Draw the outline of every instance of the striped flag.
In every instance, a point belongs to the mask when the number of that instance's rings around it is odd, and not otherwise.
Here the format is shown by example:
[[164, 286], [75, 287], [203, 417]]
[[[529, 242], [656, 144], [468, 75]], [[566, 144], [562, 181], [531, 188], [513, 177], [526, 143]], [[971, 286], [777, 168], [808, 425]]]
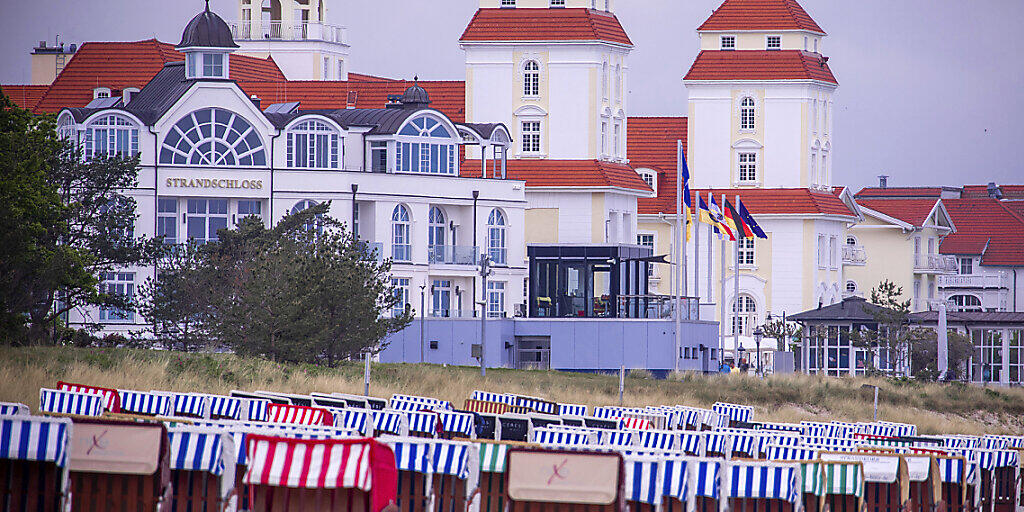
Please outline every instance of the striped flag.
[[725, 202], [725, 222], [733, 228], [737, 239], [753, 238], [754, 234], [750, 227], [745, 223], [742, 217], [727, 199]]
[[741, 200], [738, 204], [739, 208], [739, 213], [743, 220], [750, 228], [754, 235], [760, 238], [766, 239], [767, 235], [756, 222], [750, 213]]

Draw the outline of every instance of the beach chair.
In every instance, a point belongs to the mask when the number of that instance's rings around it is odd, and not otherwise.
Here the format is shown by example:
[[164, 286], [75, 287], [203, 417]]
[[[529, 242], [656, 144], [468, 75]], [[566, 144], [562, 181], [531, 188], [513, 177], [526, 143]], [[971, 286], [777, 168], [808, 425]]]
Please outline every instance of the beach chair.
[[19, 415], [29, 415], [30, 413], [28, 406], [20, 403], [6, 402], [0, 402], [0, 416]]
[[939, 498], [946, 512], [966, 512], [967, 509], [972, 508], [967, 500], [968, 483], [967, 478], [967, 463], [963, 457], [946, 455], [936, 457], [941, 488]]
[[72, 493], [72, 510], [121, 510], [164, 511], [169, 510], [171, 499], [169, 449], [166, 429], [162, 423], [117, 421], [98, 419], [80, 419], [73, 423], [69, 462]]
[[614, 452], [589, 452], [511, 447], [507, 451], [505, 471], [506, 494], [507, 498], [506, 509], [510, 512], [524, 512], [530, 510], [545, 510], [602, 512], [625, 511], [624, 472], [622, 455]]
[[978, 489], [980, 496], [980, 508], [982, 512], [1014, 512], [1017, 505], [1020, 472], [1019, 465], [1020, 457], [1016, 450], [982, 450], [977, 449], [980, 481]]
[[904, 512], [931, 512], [941, 500], [942, 484], [936, 459], [930, 454], [905, 454], [903, 458], [907, 461], [908, 475], [908, 483], [910, 498], [909, 508]]
[[234, 510], [237, 504], [236, 474], [236, 448], [231, 434], [224, 429], [204, 427], [179, 426], [167, 428], [170, 451], [170, 475], [172, 491], [170, 510], [174, 512], [217, 512], [223, 510]]
[[279, 512], [292, 511], [315, 512], [380, 512], [396, 501], [397, 474], [393, 450], [384, 444], [368, 438], [344, 439], [300, 439], [251, 434], [246, 437], [246, 446], [248, 466], [242, 481], [248, 488], [248, 510], [255, 512]]
[[114, 389], [95, 386], [58, 381], [57, 386], [57, 390], [69, 391], [79, 393], [101, 395], [104, 399], [104, 409], [109, 412], [120, 413], [120, 397], [118, 391]]
[[722, 486], [724, 499], [728, 500], [727, 507], [731, 512], [793, 512], [802, 501], [801, 468], [799, 464], [762, 461], [731, 461], [725, 463]]
[[865, 512], [899, 512], [909, 506], [909, 478], [905, 459], [898, 454], [891, 452], [838, 452], [822, 451], [819, 456], [824, 461], [861, 462], [864, 474], [864, 487], [863, 498]]
[[101, 416], [105, 410], [106, 398], [98, 394], [77, 392], [66, 390], [58, 390], [42, 388], [40, 392], [40, 412], [49, 415], [82, 416]]
[[68, 456], [72, 427], [71, 419], [32, 416], [25, 414], [13, 415], [0, 415], [0, 507], [6, 512], [55, 512], [64, 511], [70, 496], [70, 480], [68, 470]]

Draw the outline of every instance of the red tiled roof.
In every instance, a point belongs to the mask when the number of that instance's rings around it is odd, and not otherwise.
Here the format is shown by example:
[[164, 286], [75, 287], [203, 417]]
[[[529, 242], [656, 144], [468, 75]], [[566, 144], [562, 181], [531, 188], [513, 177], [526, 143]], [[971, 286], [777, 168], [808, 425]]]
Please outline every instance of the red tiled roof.
[[800, 30], [826, 34], [821, 28], [795, 0], [725, 0], [698, 29], [698, 31]]
[[[999, 185], [999, 189], [1002, 194], [1002, 199], [1024, 199], [1024, 185]], [[988, 190], [987, 185], [968, 185], [963, 187], [961, 197], [963, 198], [988, 197]]]
[[875, 187], [865, 187], [855, 194], [855, 198], [859, 199], [876, 197], [923, 198], [937, 198], [941, 197], [942, 191], [942, 187], [889, 187], [885, 188]]
[[[982, 254], [982, 265], [1003, 265], [1024, 266], [1024, 219], [1006, 207], [1004, 203], [987, 197], [960, 199], [944, 199], [943, 203], [952, 219], [958, 231], [944, 238], [940, 246], [940, 252], [946, 254]], [[983, 241], [987, 242], [987, 248], [983, 245]], [[979, 249], [984, 249], [983, 255]]]
[[702, 50], [685, 76], [684, 80], [815, 80], [834, 84], [838, 84], [828, 65], [820, 55], [797, 50], [770, 51], [766, 50], [742, 50], [738, 51], [722, 50]]
[[1021, 217], [1024, 218], [1024, 201], [1018, 200], [1011, 200], [1007, 201], [1003, 201], [1002, 204], [1009, 210]]
[[859, 205], [905, 222], [913, 226], [922, 226], [939, 199], [906, 199], [902, 198], [878, 199], [859, 199], [855, 199]]
[[[300, 109], [329, 109], [346, 108], [350, 91], [355, 92], [356, 100], [355, 108], [381, 108], [387, 103], [387, 94], [402, 94], [413, 83], [405, 80], [376, 80], [370, 81], [242, 81], [237, 83], [247, 95], [256, 95], [264, 106], [276, 103], [300, 101]], [[432, 102], [429, 106], [445, 114], [455, 122], [465, 122], [465, 81], [418, 81], [419, 85], [427, 90]]]
[[36, 105], [48, 89], [48, 85], [4, 85], [0, 87], [0, 92], [7, 96], [19, 107], [23, 109], [32, 110]]
[[[525, 181], [527, 187], [615, 187], [650, 193], [651, 190], [630, 165], [594, 160], [509, 159], [506, 164], [507, 178]], [[460, 174], [464, 177], [480, 177], [480, 163], [475, 159], [463, 161]]]
[[[84, 107], [93, 97], [93, 89], [97, 87], [107, 87], [117, 92], [127, 87], [143, 87], [169, 62], [184, 60], [184, 55], [174, 49], [173, 45], [151, 39], [132, 42], [87, 42], [80, 47], [37, 104], [36, 111], [42, 113], [55, 112], [65, 107]], [[231, 55], [231, 78], [241, 80], [284, 80], [284, 76], [273, 60], [240, 55]]]
[[[771, 188], [769, 189], [706, 189], [692, 190], [691, 194], [699, 194], [706, 198], [709, 191], [719, 202], [723, 193], [730, 203], [734, 203], [737, 194], [752, 215], [831, 215], [855, 217], [856, 215], [840, 198], [828, 191], [819, 191], [802, 188]], [[657, 210], [638, 207], [638, 214], [675, 214], [674, 202], [670, 205], [659, 205]]]
[[483, 8], [477, 10], [461, 37], [459, 41], [600, 41], [633, 46], [632, 42], [614, 15], [606, 12], [580, 8], [556, 9], [526, 8], [517, 9]]
[[676, 190], [676, 148], [677, 140], [682, 140], [685, 152], [687, 141], [687, 117], [629, 117], [627, 121], [627, 156], [633, 168], [649, 168], [656, 171], [657, 198], [638, 198], [638, 212], [643, 213], [656, 213], [664, 211], [675, 211]]
[[354, 82], [388, 82], [399, 81], [396, 79], [394, 79], [372, 75], [358, 73], [348, 72], [348, 80]]

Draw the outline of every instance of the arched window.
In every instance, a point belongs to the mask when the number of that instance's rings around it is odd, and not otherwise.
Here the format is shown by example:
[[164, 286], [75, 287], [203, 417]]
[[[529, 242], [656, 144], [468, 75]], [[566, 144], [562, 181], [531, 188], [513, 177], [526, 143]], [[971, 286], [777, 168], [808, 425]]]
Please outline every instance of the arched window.
[[[296, 203], [291, 209], [289, 213], [293, 215], [317, 205], [318, 203], [312, 200], [303, 200]], [[303, 229], [308, 230], [306, 231], [316, 229], [319, 233], [322, 229], [321, 217], [318, 215], [315, 219], [311, 219], [310, 221], [303, 224]]]
[[755, 130], [755, 103], [753, 99], [754, 98], [746, 97], [741, 100], [740, 109], [740, 130]]
[[488, 253], [491, 263], [503, 265], [507, 263], [506, 232], [506, 221], [504, 215], [499, 209], [496, 208], [491, 210], [488, 219], [488, 235], [487, 239], [488, 247]]
[[540, 70], [539, 64], [536, 61], [530, 60], [524, 66], [523, 78], [524, 90], [523, 94], [526, 96], [539, 96]]
[[846, 240], [846, 244], [849, 245], [854, 246], [852, 245], [857, 245], [857, 240], [855, 236], [851, 235], [847, 235]]
[[435, 246], [445, 246], [446, 218], [444, 213], [438, 206], [431, 206], [429, 213], [429, 221], [428, 244], [432, 252]]
[[406, 262], [411, 261], [410, 215], [408, 209], [403, 205], [399, 204], [394, 208], [392, 218], [392, 257], [394, 261], [401, 261]]
[[396, 162], [399, 172], [409, 172], [457, 175], [457, 135], [450, 131], [440, 119], [429, 115], [422, 115], [414, 118], [402, 127], [398, 134]]
[[262, 140], [255, 128], [243, 117], [230, 111], [218, 108], [204, 108], [186, 115], [170, 129], [164, 139], [160, 155], [160, 164], [216, 166], [266, 166], [266, 156]]
[[745, 335], [749, 335], [757, 321], [757, 310], [755, 301], [750, 295], [742, 294], [738, 296], [738, 308], [736, 302], [733, 303], [733, 311], [734, 315], [733, 319], [732, 332]]
[[125, 117], [113, 114], [100, 117], [91, 122], [86, 129], [86, 157], [90, 158], [120, 155], [121, 156], [135, 156], [138, 152], [138, 129], [134, 122]]
[[845, 287], [846, 293], [851, 295], [856, 293], [858, 289], [857, 285], [855, 281], [850, 280], [846, 282]]
[[59, 117], [56, 130], [58, 137], [64, 140], [71, 140], [74, 132], [74, 119], [70, 114], [66, 114]]
[[973, 295], [955, 295], [949, 298], [950, 300], [957, 311], [983, 311], [982, 304], [979, 298]]
[[300, 123], [287, 131], [287, 167], [304, 168], [337, 169], [339, 165], [339, 145], [340, 138], [338, 132], [327, 123], [316, 120], [311, 120]]

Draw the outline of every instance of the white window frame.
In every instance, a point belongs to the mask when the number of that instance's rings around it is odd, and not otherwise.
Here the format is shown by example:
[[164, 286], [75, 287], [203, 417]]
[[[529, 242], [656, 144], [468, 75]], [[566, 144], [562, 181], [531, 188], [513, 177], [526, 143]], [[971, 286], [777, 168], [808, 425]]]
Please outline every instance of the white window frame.
[[650, 169], [642, 168], [637, 170], [637, 171], [640, 176], [652, 189], [657, 196], [657, 173]]
[[753, 97], [745, 96], [740, 99], [739, 118], [739, 128], [742, 133], [753, 133], [756, 129], [756, 101]]
[[[263, 201], [258, 198], [243, 198], [235, 201], [235, 211], [236, 213], [234, 221], [235, 226], [241, 221], [243, 217], [251, 216], [263, 220]], [[243, 212], [243, 205], [245, 205], [248, 211]], [[255, 209], [251, 207], [255, 205]]]
[[516, 0], [501, 0], [500, 3], [500, 7], [505, 8], [515, 8], [516, 6]]
[[615, 72], [615, 99], [621, 103], [623, 96], [622, 72], [622, 68], [620, 64], [616, 64], [614, 74]]
[[527, 98], [536, 98], [540, 96], [540, 64], [535, 60], [531, 59], [526, 61], [523, 66], [523, 96]]
[[523, 119], [520, 121], [521, 139], [521, 153], [529, 155], [538, 155], [543, 153], [543, 128], [541, 119]]
[[[735, 35], [720, 35], [720, 50], [731, 51], [736, 50], [737, 39]], [[730, 43], [727, 45], [727, 41]]]
[[[738, 297], [739, 300], [734, 299], [732, 307], [733, 314], [731, 325], [731, 334], [749, 335], [752, 331], [753, 325], [757, 323], [757, 303], [751, 295], [742, 293]], [[741, 303], [737, 309], [737, 302]]]
[[838, 241], [836, 235], [829, 236], [829, 262], [830, 268], [834, 270], [838, 268]]
[[85, 150], [87, 160], [97, 157], [118, 155], [130, 157], [139, 154], [139, 129], [134, 121], [125, 116], [116, 114], [103, 114], [87, 123], [85, 137]]
[[452, 316], [452, 292], [453, 288], [451, 279], [435, 279], [431, 281], [430, 291], [431, 289], [431, 307], [430, 316], [435, 317], [448, 317]]
[[[181, 230], [179, 212], [179, 202], [178, 198], [163, 197], [157, 197], [157, 221], [156, 232], [157, 236], [164, 236], [164, 244], [170, 245], [174, 245], [178, 243]], [[167, 228], [174, 232], [169, 234]]]
[[[782, 50], [782, 35], [769, 34], [771, 35], [766, 35], [765, 46], [766, 50]], [[778, 43], [773, 48], [772, 44], [773, 40]]]
[[408, 206], [401, 204], [397, 204], [393, 210], [391, 222], [392, 226], [392, 235], [391, 239], [392, 251], [392, 259], [397, 262], [412, 262], [411, 218]]
[[755, 238], [745, 238], [737, 240], [738, 248], [738, 259], [741, 267], [753, 267], [756, 261], [755, 246]]
[[[960, 257], [958, 263], [958, 271], [960, 275], [973, 275], [974, 271], [974, 262], [973, 257]], [[965, 268], [969, 272], [964, 272]]]
[[621, 158], [621, 140], [622, 124], [620, 120], [615, 120], [613, 123], [613, 153], [615, 158]]
[[602, 97], [605, 101], [609, 99], [609, 64], [606, 60], [602, 65]]
[[[133, 272], [102, 272], [99, 285], [101, 293], [105, 293], [109, 295], [126, 295], [130, 300], [134, 297], [135, 287], [135, 280], [136, 274]], [[134, 310], [122, 310], [115, 308], [101, 307], [99, 313], [99, 321], [102, 323], [134, 323]]]
[[817, 259], [817, 265], [819, 269], [826, 269], [828, 261], [827, 248], [827, 237], [824, 235], [818, 234]]
[[549, 6], [552, 8], [564, 8], [566, 5], [566, 0], [550, 0]]
[[[191, 197], [186, 200], [185, 209], [185, 239], [191, 238], [201, 242], [206, 242], [219, 240], [215, 232], [220, 229], [228, 227], [229, 209], [229, 200], [225, 198], [217, 198]], [[204, 234], [202, 238], [192, 236], [189, 232], [189, 222], [195, 219], [198, 223], [201, 218]], [[211, 212], [211, 204], [224, 205], [224, 211]], [[203, 211], [198, 211], [201, 203]], [[223, 226], [219, 226], [220, 221], [223, 221]], [[214, 225], [214, 220], [219, 222]]]
[[501, 266], [507, 265], [508, 259], [507, 251], [508, 218], [499, 208], [493, 208], [488, 216], [487, 225], [487, 252], [490, 258], [491, 264]]
[[487, 282], [487, 314], [489, 318], [499, 318], [503, 316], [505, 312], [506, 292], [506, 282], [502, 281], [492, 281]]
[[757, 160], [758, 151], [739, 151], [737, 154], [737, 182], [743, 184], [758, 183]]
[[857, 293], [859, 289], [856, 282], [852, 280], [847, 280], [844, 289], [847, 294], [853, 295]]
[[204, 78], [227, 78], [228, 72], [228, 55], [225, 53], [209, 52], [200, 53], [202, 56], [202, 71], [201, 76]]
[[[327, 122], [317, 119], [308, 119], [295, 124], [288, 130], [286, 138], [286, 164], [288, 168], [311, 169], [339, 169], [343, 151], [344, 139], [336, 129]], [[305, 165], [298, 165], [300, 157], [304, 160]], [[324, 165], [317, 163], [323, 159]]]
[[97, 87], [93, 89], [93, 99], [106, 98], [110, 98], [112, 93], [110, 88], [104, 87]]
[[[636, 244], [643, 247], [648, 247], [652, 249], [652, 254], [656, 247], [656, 234], [648, 232], [640, 232], [636, 234]], [[655, 277], [655, 265], [652, 263], [648, 263], [648, 277]]]
[[446, 245], [447, 237], [447, 216], [444, 209], [436, 205], [431, 205], [429, 209], [428, 228], [428, 249], [433, 253], [437, 247], [442, 247]]
[[397, 317], [403, 314], [410, 303], [409, 301], [410, 285], [410, 278], [406, 277], [391, 277], [391, 283], [394, 288], [394, 294], [399, 298], [399, 302], [392, 307], [392, 317]]

